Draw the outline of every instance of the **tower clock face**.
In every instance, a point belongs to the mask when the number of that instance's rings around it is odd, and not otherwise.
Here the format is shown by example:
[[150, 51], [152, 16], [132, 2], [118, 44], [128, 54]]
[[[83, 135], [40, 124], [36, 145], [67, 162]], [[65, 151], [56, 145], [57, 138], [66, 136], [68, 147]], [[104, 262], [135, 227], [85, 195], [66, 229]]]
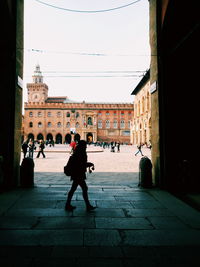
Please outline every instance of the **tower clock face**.
[[33, 93], [31, 99], [31, 100], [36, 102], [40, 101], [41, 97], [42, 96], [38, 93]]

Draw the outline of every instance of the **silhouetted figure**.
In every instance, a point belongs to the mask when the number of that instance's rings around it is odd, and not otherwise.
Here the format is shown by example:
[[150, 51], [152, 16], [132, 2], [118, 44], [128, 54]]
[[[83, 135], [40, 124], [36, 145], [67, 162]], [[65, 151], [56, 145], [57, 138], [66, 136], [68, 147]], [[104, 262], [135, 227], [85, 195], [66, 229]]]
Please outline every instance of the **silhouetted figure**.
[[22, 149], [24, 156], [25, 159], [28, 149], [28, 144], [26, 140], [25, 143], [24, 141], [22, 145]]
[[37, 156], [38, 159], [41, 153], [42, 154], [44, 159], [45, 157], [44, 150], [45, 146], [43, 140], [40, 140], [39, 149]]
[[34, 149], [36, 148], [33, 140], [31, 139], [30, 138], [28, 145], [29, 157], [32, 158], [33, 158]]
[[120, 142], [118, 142], [117, 145], [117, 152], [120, 152]]
[[68, 197], [66, 202], [65, 209], [68, 211], [73, 211], [76, 207], [71, 205], [71, 201], [72, 197], [78, 186], [78, 185], [81, 187], [83, 196], [86, 206], [87, 211], [91, 211], [95, 209], [97, 207], [92, 206], [89, 201], [88, 196], [88, 189], [85, 179], [86, 181], [86, 168], [91, 166], [94, 171], [94, 164], [92, 163], [87, 162], [87, 156], [86, 149], [87, 145], [86, 141], [82, 140], [80, 140], [77, 145], [72, 156], [73, 157], [72, 162], [72, 172], [71, 179], [73, 182], [70, 190], [68, 193]]
[[141, 143], [137, 146], [138, 150], [135, 154], [136, 157], [138, 153], [141, 153], [142, 156], [144, 156], [141, 149], [142, 148], [142, 144]]

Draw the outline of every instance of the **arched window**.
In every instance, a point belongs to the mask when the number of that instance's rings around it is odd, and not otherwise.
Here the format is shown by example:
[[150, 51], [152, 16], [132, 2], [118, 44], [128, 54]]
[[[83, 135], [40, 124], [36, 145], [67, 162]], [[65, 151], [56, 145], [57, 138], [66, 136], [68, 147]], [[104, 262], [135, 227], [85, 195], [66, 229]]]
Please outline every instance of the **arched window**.
[[70, 117], [70, 112], [67, 112], [66, 115], [66, 117]]
[[110, 121], [108, 120], [106, 120], [106, 128], [110, 128]]
[[42, 123], [40, 122], [38, 122], [38, 128], [42, 128]]
[[77, 121], [75, 127], [78, 128], [80, 127], [78, 126], [80, 126], [78, 122]]
[[109, 111], [106, 111], [106, 116], [109, 116]]
[[50, 122], [48, 122], [47, 126], [49, 129], [52, 125], [52, 123]]
[[51, 112], [48, 112], [47, 115], [47, 117], [51, 117], [52, 113], [51, 115]]
[[80, 117], [79, 116], [79, 112], [76, 112], [76, 118]]
[[125, 128], [125, 121], [123, 120], [121, 120], [120, 124], [120, 128]]
[[42, 113], [40, 112], [38, 112], [38, 117], [42, 117]]
[[67, 122], [66, 127], [69, 128], [70, 128], [70, 122]]
[[61, 117], [61, 112], [57, 112], [57, 117]]
[[30, 122], [29, 125], [30, 128], [34, 127], [33, 126], [33, 122]]
[[130, 130], [131, 126], [131, 121], [129, 119], [128, 123], [128, 127]]
[[33, 117], [33, 112], [29, 112], [29, 117]]
[[117, 120], [114, 120], [113, 124], [113, 128], [117, 129], [118, 128], [118, 124]]
[[121, 111], [121, 116], [124, 116], [124, 111]]
[[58, 128], [62, 127], [61, 126], [61, 122], [58, 122], [57, 125]]
[[98, 123], [98, 128], [102, 128], [102, 120], [99, 120]]

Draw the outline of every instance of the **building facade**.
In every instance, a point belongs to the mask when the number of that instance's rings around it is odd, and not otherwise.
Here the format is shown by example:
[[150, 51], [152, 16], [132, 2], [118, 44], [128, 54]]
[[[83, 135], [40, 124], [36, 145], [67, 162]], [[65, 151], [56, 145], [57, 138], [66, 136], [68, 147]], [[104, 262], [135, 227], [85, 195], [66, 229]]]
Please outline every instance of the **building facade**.
[[39, 65], [37, 65], [33, 75], [33, 82], [27, 84], [28, 96], [28, 102], [25, 103], [24, 110], [24, 139], [45, 140], [54, 140], [55, 143], [69, 143], [73, 140], [83, 139], [89, 142], [106, 141], [106, 142], [117, 141], [130, 144], [130, 127], [133, 116], [133, 109], [134, 105], [131, 103], [102, 103], [76, 102], [71, 100], [67, 97], [48, 97], [48, 86], [43, 81], [43, 77]]
[[151, 143], [151, 105], [150, 84], [150, 70], [148, 70], [144, 76], [135, 88], [132, 93], [133, 96], [134, 94], [134, 114], [133, 121], [131, 127], [131, 143], [134, 144], [138, 144], [140, 143], [145, 144], [149, 144], [150, 141]]

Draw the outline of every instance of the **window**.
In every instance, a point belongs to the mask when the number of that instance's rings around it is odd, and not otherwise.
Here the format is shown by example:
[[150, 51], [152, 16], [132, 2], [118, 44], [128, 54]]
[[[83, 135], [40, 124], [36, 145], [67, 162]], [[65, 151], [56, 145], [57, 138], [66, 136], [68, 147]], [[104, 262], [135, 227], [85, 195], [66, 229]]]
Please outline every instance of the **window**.
[[58, 122], [57, 125], [58, 128], [62, 127], [61, 126], [61, 122]]
[[29, 125], [30, 128], [34, 127], [33, 126], [33, 122], [30, 122]]
[[74, 127], [79, 128], [79, 126], [80, 126], [78, 122], [76, 122], [76, 126]]
[[110, 121], [108, 120], [106, 120], [106, 127], [107, 129], [110, 128]]
[[48, 112], [47, 115], [47, 117], [51, 117], [52, 116], [51, 112]]
[[33, 117], [33, 112], [29, 112], [29, 117]]
[[114, 116], [118, 115], [117, 114], [116, 110], [115, 112], [114, 110]]
[[102, 128], [102, 121], [100, 119], [98, 122], [98, 128]]
[[109, 111], [106, 111], [106, 116], [109, 116]]
[[121, 116], [124, 116], [124, 111], [121, 111]]
[[38, 117], [42, 117], [42, 113], [40, 112], [38, 112]]
[[99, 111], [98, 114], [100, 117], [102, 115], [101, 111]]
[[125, 128], [125, 124], [124, 120], [121, 120], [120, 125], [121, 128]]
[[70, 128], [70, 122], [67, 122], [66, 127], [69, 128]]
[[38, 122], [38, 128], [42, 128], [42, 123], [40, 122]]
[[114, 120], [113, 124], [113, 128], [116, 128], [114, 129], [118, 128], [118, 124], [117, 120]]
[[79, 116], [79, 112], [76, 112], [76, 118], [80, 117]]
[[88, 125], [93, 125], [92, 120], [92, 118], [90, 117], [88, 117]]
[[57, 112], [57, 117], [61, 117], [61, 112]]
[[131, 121], [129, 119], [128, 123], [128, 127], [130, 130], [131, 126]]
[[125, 136], [130, 136], [130, 131], [122, 131], [122, 135]]
[[70, 117], [70, 112], [67, 112], [66, 115], [66, 117]]
[[52, 123], [50, 122], [48, 122], [47, 127], [49, 127], [49, 129], [52, 125]]

